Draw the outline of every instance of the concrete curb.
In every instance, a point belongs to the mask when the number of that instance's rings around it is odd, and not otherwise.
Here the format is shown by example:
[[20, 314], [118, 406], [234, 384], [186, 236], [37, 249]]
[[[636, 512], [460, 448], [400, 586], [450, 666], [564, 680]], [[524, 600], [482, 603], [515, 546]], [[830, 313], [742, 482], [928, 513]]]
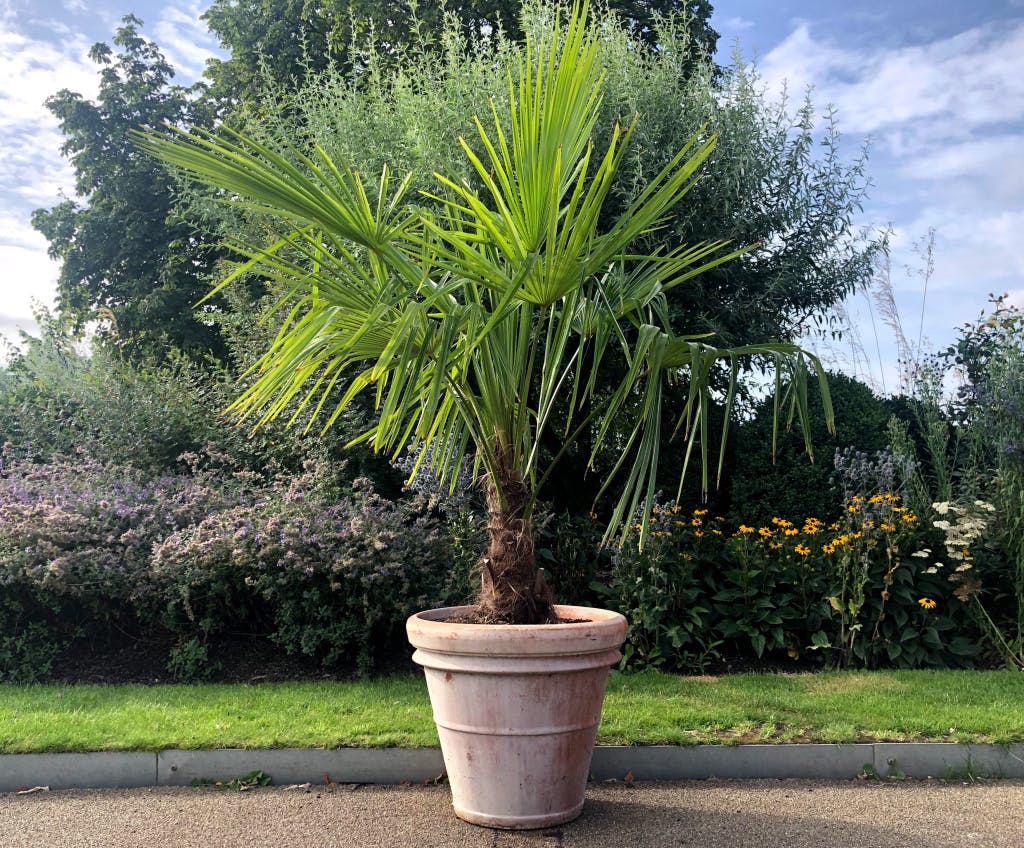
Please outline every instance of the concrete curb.
[[[0, 755], [0, 793], [44, 784], [52, 789], [145, 787], [189, 785], [195, 779], [229, 780], [260, 770], [271, 776], [275, 784], [321, 783], [328, 779], [341, 783], [420, 783], [440, 776], [444, 769], [439, 749], [348, 749], [209, 750], [205, 751], [166, 750], [158, 752], [105, 752], [74, 754], [24, 754]], [[1024, 778], [1024, 744], [1010, 746], [946, 743], [872, 743], [864, 744], [800, 744], [717, 746], [601, 746], [595, 749], [590, 772], [594, 780], [621, 779], [630, 772], [635, 780], [760, 779], [794, 778], [840, 780], [852, 779], [869, 765], [879, 777], [945, 778]]]

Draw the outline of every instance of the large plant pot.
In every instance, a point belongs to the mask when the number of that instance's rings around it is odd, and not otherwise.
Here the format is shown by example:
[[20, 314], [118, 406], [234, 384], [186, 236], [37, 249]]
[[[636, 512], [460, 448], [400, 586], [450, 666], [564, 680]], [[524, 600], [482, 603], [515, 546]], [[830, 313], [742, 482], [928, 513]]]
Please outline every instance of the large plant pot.
[[619, 613], [582, 607], [557, 606], [558, 617], [574, 622], [548, 625], [485, 625], [450, 623], [446, 619], [470, 612], [470, 607], [442, 608], [419, 613], [407, 619], [408, 639], [416, 649], [413, 660], [424, 667], [456, 814], [465, 821], [496, 828], [524, 829], [547, 827], [570, 821], [580, 815], [609, 669], [619, 658], [628, 623]]

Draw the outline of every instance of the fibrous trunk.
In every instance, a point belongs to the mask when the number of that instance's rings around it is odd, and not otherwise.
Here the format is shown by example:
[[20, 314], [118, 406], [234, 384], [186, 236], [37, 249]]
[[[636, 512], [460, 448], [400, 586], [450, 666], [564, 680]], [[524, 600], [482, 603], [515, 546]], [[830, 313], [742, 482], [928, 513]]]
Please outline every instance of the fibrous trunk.
[[499, 480], [492, 477], [487, 483], [489, 549], [480, 562], [481, 592], [477, 610], [481, 621], [491, 623], [535, 624], [553, 621], [552, 594], [536, 564], [533, 529], [527, 513], [529, 494], [527, 485], [515, 473], [508, 473]]

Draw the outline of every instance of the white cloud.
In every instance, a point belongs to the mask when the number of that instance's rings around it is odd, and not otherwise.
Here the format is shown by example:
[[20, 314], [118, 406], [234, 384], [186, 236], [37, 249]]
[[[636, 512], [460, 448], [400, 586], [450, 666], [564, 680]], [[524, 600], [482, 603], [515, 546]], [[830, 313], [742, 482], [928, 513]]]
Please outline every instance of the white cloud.
[[56, 280], [59, 266], [47, 257], [45, 248], [33, 248], [19, 245], [1, 244], [0, 249], [0, 265], [4, 270], [3, 281], [0, 285], [0, 314], [8, 323], [30, 331], [36, 327], [32, 315], [34, 301], [52, 307], [56, 293]]
[[735, 32], [749, 30], [755, 26], [753, 21], [737, 16], [732, 16], [720, 22], [722, 23], [715, 22], [716, 27], [730, 33]]
[[[1024, 255], [1019, 246], [1024, 224], [1024, 83], [1020, 57], [1024, 54], [1024, 19], [971, 28], [953, 36], [912, 45], [852, 47], [816, 36], [813, 24], [797, 21], [789, 36], [766, 55], [760, 69], [770, 90], [778, 90], [785, 80], [793, 94], [812, 86], [815, 105], [835, 104], [842, 132], [854, 136], [872, 134], [874, 142], [869, 170], [876, 178], [863, 223], [893, 223], [896, 231], [891, 241], [896, 299], [916, 339], [923, 293], [922, 278], [902, 273], [905, 266], [921, 267], [910, 245], [932, 228], [936, 230], [934, 274], [930, 277], [923, 336], [938, 348], [951, 342], [954, 329], [983, 310], [990, 292], [1019, 291], [1024, 275]], [[865, 310], [850, 309], [863, 339], [873, 339], [874, 331]], [[894, 355], [883, 342], [883, 369], [891, 370]]]
[[208, 3], [194, 0], [183, 7], [169, 6], [162, 8], [160, 20], [152, 27], [153, 38], [168, 59], [179, 73], [179, 82], [186, 84], [200, 77], [205, 67], [206, 60], [220, 54], [216, 40], [209, 32], [199, 17]]
[[32, 209], [59, 203], [61, 190], [73, 191], [73, 172], [58, 151], [63, 141], [56, 118], [43, 106], [46, 98], [65, 87], [82, 93], [87, 99], [97, 96], [96, 66], [86, 57], [89, 44], [82, 38], [65, 38], [56, 43], [30, 38], [17, 30], [13, 15], [0, 17], [0, 77], [10, 82], [0, 88], [0, 187], [3, 210], [0, 214], [0, 266], [3, 270], [3, 281], [0, 285], [0, 322], [8, 332], [15, 324], [27, 328], [33, 327], [31, 303], [34, 299], [48, 305], [53, 303], [58, 267], [46, 255], [46, 240], [31, 228], [29, 221]]
[[889, 49], [849, 49], [813, 37], [810, 25], [801, 21], [787, 38], [765, 56], [760, 68], [767, 83], [774, 89], [787, 79], [791, 90], [801, 90], [810, 84], [816, 89], [816, 101], [836, 104], [844, 129], [857, 133], [868, 133], [923, 120], [929, 129], [939, 128], [942, 137], [954, 137], [976, 127], [1015, 121], [1024, 110], [1024, 74], [1020, 74], [1020, 56], [1024, 54], [1024, 22], [978, 27], [952, 37], [925, 44]]

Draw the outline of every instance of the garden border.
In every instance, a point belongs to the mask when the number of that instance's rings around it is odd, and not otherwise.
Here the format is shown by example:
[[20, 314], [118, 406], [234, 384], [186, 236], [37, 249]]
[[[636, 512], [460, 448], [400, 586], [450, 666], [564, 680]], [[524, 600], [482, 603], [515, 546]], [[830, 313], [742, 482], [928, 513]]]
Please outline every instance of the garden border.
[[[590, 772], [593, 780], [662, 780], [739, 779], [812, 779], [845, 780], [864, 774], [881, 778], [933, 778], [944, 779], [1005, 778], [1024, 779], [1024, 744], [900, 743], [883, 742], [848, 744], [777, 744], [670, 746], [600, 746], [595, 749]], [[157, 752], [113, 752], [0, 755], [0, 793], [45, 785], [53, 790], [190, 785], [196, 779], [231, 780], [256, 771], [266, 772], [277, 785], [326, 782], [395, 784], [432, 782], [443, 775], [444, 769], [439, 748], [393, 748], [289, 749], [162, 750]]]

